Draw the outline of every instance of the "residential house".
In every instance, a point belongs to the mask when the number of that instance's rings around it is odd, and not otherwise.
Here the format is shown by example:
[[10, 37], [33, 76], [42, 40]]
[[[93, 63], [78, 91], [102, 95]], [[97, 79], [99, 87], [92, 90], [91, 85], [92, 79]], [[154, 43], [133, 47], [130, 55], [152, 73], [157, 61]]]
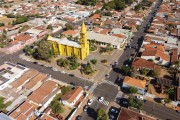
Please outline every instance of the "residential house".
[[170, 56], [164, 52], [159, 50], [146, 50], [142, 52], [141, 57], [141, 58], [146, 59], [146, 60], [151, 59], [157, 64], [164, 65], [165, 66], [169, 65], [170, 61]]
[[136, 112], [132, 110], [125, 108], [121, 107], [120, 113], [119, 114], [117, 120], [155, 120], [155, 118], [153, 118], [144, 114], [140, 114], [139, 112]]
[[84, 92], [82, 87], [79, 86], [70, 91], [64, 94], [61, 99], [62, 99], [62, 103], [68, 106], [73, 108], [81, 97], [83, 96], [83, 92]]
[[61, 34], [67, 37], [68, 37], [72, 36], [73, 38], [78, 36], [79, 35], [79, 31], [77, 30], [67, 30], [65, 31]]
[[32, 93], [29, 97], [28, 95], [28, 99], [29, 101], [37, 106], [41, 107], [42, 108], [38, 111], [42, 112], [46, 107], [47, 109], [47, 107], [53, 99], [54, 96], [59, 92], [60, 92], [59, 87], [58, 89], [57, 83], [53, 81], [47, 80], [47, 81], [43, 83], [45, 84], [42, 84], [39, 88], [32, 92]]
[[146, 89], [146, 80], [142, 80], [134, 78], [127, 76], [125, 76], [122, 87], [126, 89], [130, 87], [134, 87], [138, 89], [138, 93], [143, 94], [144, 96]]
[[160, 71], [161, 67], [157, 65], [152, 61], [153, 62], [140, 58], [138, 58], [134, 60], [132, 64], [132, 67], [138, 70], [142, 68], [150, 69], [151, 70]]
[[28, 101], [26, 101], [24, 102], [13, 111], [11, 112], [9, 116], [14, 119], [17, 120], [28, 120], [33, 118], [35, 109], [36, 109], [33, 104], [32, 104]]

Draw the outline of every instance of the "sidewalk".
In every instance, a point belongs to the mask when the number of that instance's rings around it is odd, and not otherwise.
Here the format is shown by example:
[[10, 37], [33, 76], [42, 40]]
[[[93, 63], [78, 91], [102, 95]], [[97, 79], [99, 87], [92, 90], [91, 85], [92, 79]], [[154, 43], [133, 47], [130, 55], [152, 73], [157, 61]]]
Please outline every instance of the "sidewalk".
[[154, 95], [147, 93], [145, 94], [146, 100], [147, 100], [158, 104], [166, 106], [166, 107], [174, 109], [178, 104], [180, 102], [171, 101], [173, 102], [167, 103], [165, 105], [161, 103], [157, 103], [154, 99], [155, 98], [159, 98]]
[[76, 112], [72, 118], [72, 120], [76, 120], [76, 118], [79, 114], [80, 116], [83, 111], [83, 108], [87, 103], [89, 99], [93, 97], [93, 94], [89, 94], [84, 100], [80, 107], [78, 108]]

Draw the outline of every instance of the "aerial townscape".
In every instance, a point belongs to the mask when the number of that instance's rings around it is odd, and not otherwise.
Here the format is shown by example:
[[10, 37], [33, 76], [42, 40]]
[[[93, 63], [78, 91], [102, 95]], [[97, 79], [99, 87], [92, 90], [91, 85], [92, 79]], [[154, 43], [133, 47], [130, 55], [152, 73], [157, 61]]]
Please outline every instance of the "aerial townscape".
[[180, 54], [180, 0], [0, 0], [0, 120], [180, 120], [180, 62], [179, 58]]

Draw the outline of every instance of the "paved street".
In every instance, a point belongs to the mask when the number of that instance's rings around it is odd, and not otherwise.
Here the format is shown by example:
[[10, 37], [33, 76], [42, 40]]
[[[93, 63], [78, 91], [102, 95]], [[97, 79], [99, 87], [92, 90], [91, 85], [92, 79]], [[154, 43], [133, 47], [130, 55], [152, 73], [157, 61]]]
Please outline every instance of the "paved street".
[[147, 112], [147, 114], [152, 115], [160, 119], [165, 120], [179, 120], [180, 118], [180, 113], [178, 113], [175, 111], [162, 105], [161, 105], [147, 101], [144, 103], [144, 105], [143, 110]]
[[[93, 101], [93, 102], [89, 107], [87, 112], [83, 112], [81, 115], [83, 120], [85, 119], [88, 120], [92, 120], [96, 119], [96, 113], [97, 109], [101, 108], [105, 110], [107, 109], [109, 104], [114, 101], [119, 91], [118, 92], [118, 87], [111, 83], [109, 83], [105, 81], [103, 82], [98, 85], [97, 86], [94, 90], [93, 93], [94, 96], [92, 97]], [[98, 101], [99, 96], [100, 97], [104, 97], [104, 100], [101, 102]]]
[[63, 73], [53, 71], [53, 70], [43, 66], [37, 65], [39, 64], [34, 64], [34, 63], [23, 60], [19, 58], [19, 55], [23, 53], [24, 52], [20, 51], [19, 52], [11, 54], [12, 55], [2, 55], [4, 54], [0, 53], [0, 64], [2, 64], [6, 61], [9, 61], [15, 63], [20, 63], [30, 68], [35, 69], [43, 73], [50, 74], [51, 76], [52, 77], [59, 80], [64, 82], [67, 83], [73, 82], [74, 83], [77, 85], [84, 87], [86, 86], [88, 90], [92, 85], [93, 83], [89, 81], [75, 77], [70, 76], [67, 74], [61, 74]]
[[[131, 48], [127, 48], [123, 53], [121, 57], [120, 57], [118, 61], [119, 63], [117, 65], [119, 68], [124, 65], [125, 65], [125, 63], [128, 59], [128, 57], [129, 59], [131, 55], [135, 53], [135, 49], [133, 48], [140, 49], [138, 48], [142, 45], [140, 43], [138, 46], [139, 38], [143, 38], [145, 35], [145, 31], [144, 33], [145, 28], [150, 22], [154, 16], [153, 13], [154, 12], [158, 9], [158, 6], [160, 6], [160, 0], [158, 0], [157, 4], [154, 7], [145, 20], [142, 25], [139, 29], [138, 32], [136, 32], [132, 41], [130, 44], [131, 46]], [[110, 81], [115, 82], [118, 76], [122, 77], [121, 76], [119, 73], [121, 73], [115, 68], [113, 69], [112, 69], [110, 73], [110, 77], [107, 79]], [[142, 42], [141, 40], [140, 42]]]

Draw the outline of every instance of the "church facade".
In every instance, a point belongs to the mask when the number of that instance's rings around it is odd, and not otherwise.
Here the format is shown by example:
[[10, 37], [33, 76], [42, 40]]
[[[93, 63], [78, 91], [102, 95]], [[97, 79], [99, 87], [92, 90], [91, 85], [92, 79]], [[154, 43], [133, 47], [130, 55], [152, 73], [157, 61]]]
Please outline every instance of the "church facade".
[[83, 21], [81, 28], [80, 35], [80, 39], [77, 43], [77, 41], [69, 40], [66, 38], [61, 38], [63, 39], [56, 38], [49, 36], [47, 40], [52, 43], [52, 47], [55, 55], [61, 55], [70, 56], [74, 56], [74, 55], [78, 57], [78, 58], [82, 60], [86, 58], [89, 54], [89, 41], [87, 39], [87, 32], [86, 27]]

